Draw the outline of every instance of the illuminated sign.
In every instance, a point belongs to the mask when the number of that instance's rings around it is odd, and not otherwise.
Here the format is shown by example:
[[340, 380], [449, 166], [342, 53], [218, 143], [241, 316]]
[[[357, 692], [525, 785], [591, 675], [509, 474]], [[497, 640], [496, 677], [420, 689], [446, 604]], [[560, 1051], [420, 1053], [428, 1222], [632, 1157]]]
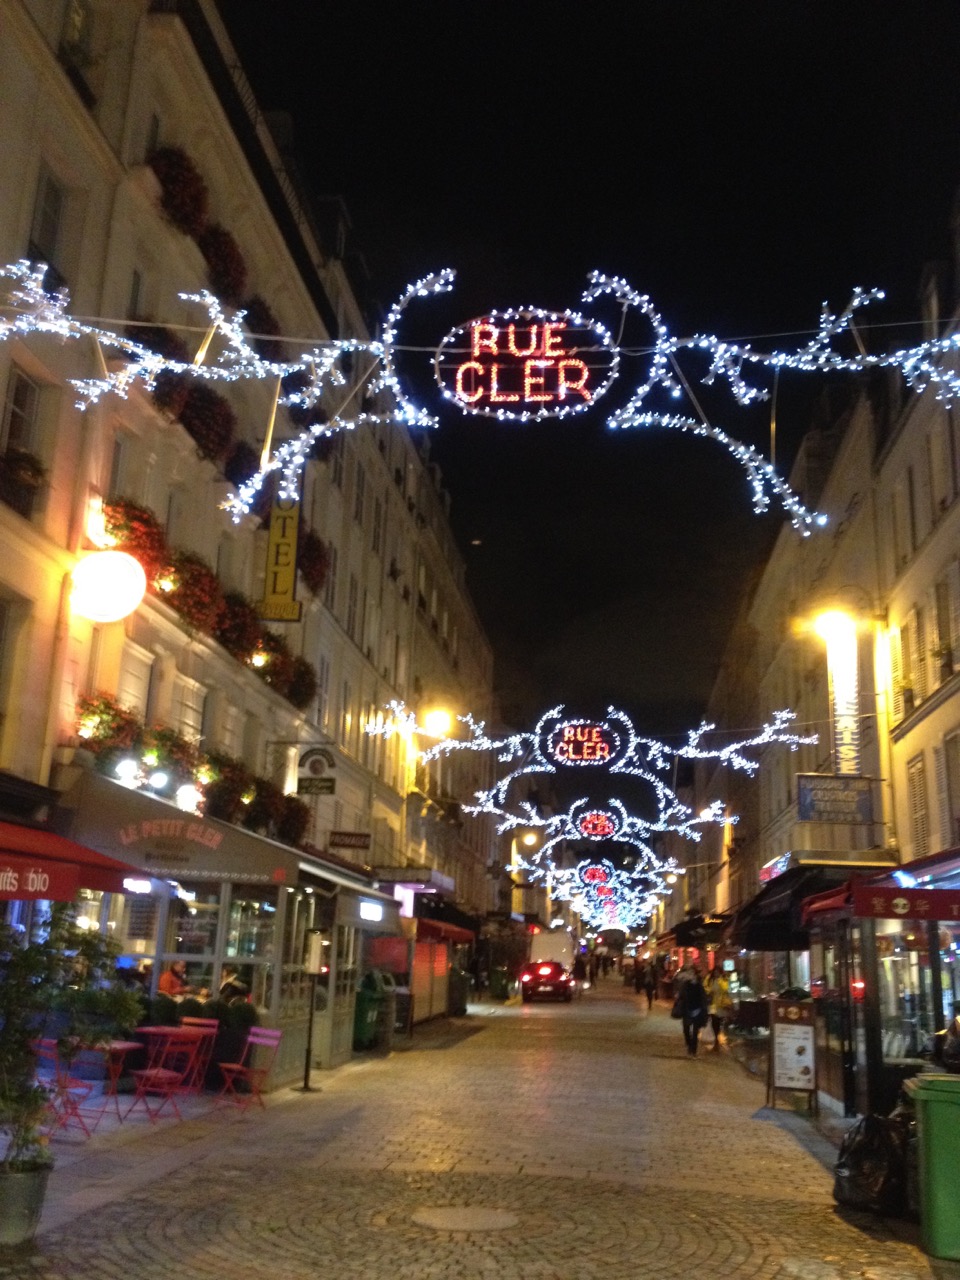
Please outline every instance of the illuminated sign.
[[869, 824], [874, 821], [873, 784], [870, 778], [840, 772], [836, 774], [797, 774], [798, 820], [852, 824]]
[[765, 883], [777, 877], [787, 871], [791, 864], [791, 854], [787, 853], [776, 858], [763, 865], [760, 869], [758, 878], [761, 883]]
[[562, 765], [610, 765], [621, 747], [619, 737], [607, 723], [583, 721], [579, 722], [565, 722], [558, 725], [547, 735], [545, 754], [552, 760]]
[[610, 813], [594, 810], [581, 815], [578, 824], [579, 833], [590, 839], [600, 839], [612, 837], [617, 829], [617, 824]]
[[267, 559], [264, 598], [256, 605], [259, 616], [268, 622], [296, 622], [300, 620], [302, 607], [295, 597], [297, 571], [296, 566], [299, 517], [299, 504], [295, 501], [283, 500], [278, 497], [272, 505], [267, 548]]
[[466, 412], [519, 421], [562, 416], [587, 409], [606, 392], [617, 374], [619, 355], [604, 325], [573, 312], [555, 313], [536, 310], [510, 310], [477, 318], [451, 331], [443, 340], [434, 359], [435, 376], [443, 394]]
[[49, 861], [28, 857], [16, 857], [3, 853], [0, 857], [0, 901], [42, 899], [60, 901], [69, 901], [74, 898], [79, 887], [79, 870], [76, 865]]

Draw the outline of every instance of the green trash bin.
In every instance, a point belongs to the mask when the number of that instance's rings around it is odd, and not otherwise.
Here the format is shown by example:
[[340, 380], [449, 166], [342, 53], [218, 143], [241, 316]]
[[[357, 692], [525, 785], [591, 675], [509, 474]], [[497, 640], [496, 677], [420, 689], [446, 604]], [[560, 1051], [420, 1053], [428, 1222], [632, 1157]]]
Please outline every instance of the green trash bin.
[[504, 1000], [508, 999], [510, 992], [509, 972], [505, 966], [497, 966], [492, 969], [490, 975], [490, 991], [492, 998]]
[[960, 1187], [956, 1173], [960, 1166], [960, 1075], [922, 1074], [911, 1079], [909, 1092], [916, 1108], [918, 1139], [918, 1174], [920, 1198], [922, 1248], [931, 1256], [944, 1259], [960, 1260]]
[[374, 983], [365, 979], [356, 993], [353, 1045], [354, 1050], [366, 1050], [372, 1048], [377, 1037], [378, 1025], [385, 998], [378, 982]]

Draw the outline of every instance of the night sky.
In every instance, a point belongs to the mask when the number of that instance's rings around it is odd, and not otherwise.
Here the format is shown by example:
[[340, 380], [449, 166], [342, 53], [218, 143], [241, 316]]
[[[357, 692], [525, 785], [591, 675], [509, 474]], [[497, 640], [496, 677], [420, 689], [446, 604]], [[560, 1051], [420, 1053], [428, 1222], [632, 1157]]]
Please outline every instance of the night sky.
[[[796, 347], [815, 329], [822, 301], [842, 308], [856, 285], [887, 289], [875, 320], [919, 339], [917, 292], [923, 263], [951, 257], [948, 225], [960, 175], [960, 7], [953, 1], [852, 0], [783, 4], [762, 0], [455, 1], [395, 4], [223, 0], [221, 8], [262, 107], [290, 112], [302, 176], [316, 196], [342, 195], [352, 219], [351, 251], [363, 256], [376, 296], [387, 306], [410, 281], [447, 266], [458, 270], [453, 294], [412, 306], [400, 341], [435, 347], [451, 327], [498, 307], [576, 308], [591, 268], [622, 276], [653, 300], [671, 331], [753, 339], [756, 348]], [[495, 650], [504, 711], [522, 729], [558, 701], [587, 715], [612, 703], [629, 711], [641, 731], [669, 736], [698, 723], [738, 595], [784, 517], [754, 517], [746, 477], [718, 445], [665, 433], [610, 433], [605, 418], [643, 378], [641, 357], [627, 356], [616, 386], [589, 414], [536, 426], [500, 425], [444, 407], [430, 446], [452, 496], [454, 528], [466, 558], [470, 589]], [[786, 472], [819, 389], [785, 377], [778, 402], [777, 462]], [[768, 451], [769, 408], [744, 413], [728, 396], [703, 395], [711, 423]], [[429, 354], [410, 355], [403, 372], [429, 394]], [[879, 351], [886, 340], [870, 312], [859, 326], [868, 347]], [[647, 334], [635, 318], [623, 345], [641, 347]], [[599, 306], [589, 312], [616, 328], [618, 312]]]

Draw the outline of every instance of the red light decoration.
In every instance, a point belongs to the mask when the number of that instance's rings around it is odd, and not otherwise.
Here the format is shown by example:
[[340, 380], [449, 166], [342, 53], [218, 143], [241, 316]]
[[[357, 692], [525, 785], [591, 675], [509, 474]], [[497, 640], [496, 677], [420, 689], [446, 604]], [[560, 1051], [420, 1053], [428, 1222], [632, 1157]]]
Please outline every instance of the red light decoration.
[[619, 738], [609, 726], [602, 722], [562, 722], [548, 736], [546, 754], [556, 763], [566, 765], [609, 765], [616, 754], [619, 746]]
[[593, 839], [600, 839], [612, 837], [617, 829], [617, 824], [609, 813], [598, 810], [594, 810], [581, 815], [578, 824], [578, 829], [583, 836]]
[[619, 356], [604, 325], [573, 312], [553, 313], [531, 309], [491, 313], [452, 330], [443, 340], [434, 359], [435, 376], [443, 394], [467, 412], [521, 421], [560, 416], [588, 408], [607, 390], [616, 375]]

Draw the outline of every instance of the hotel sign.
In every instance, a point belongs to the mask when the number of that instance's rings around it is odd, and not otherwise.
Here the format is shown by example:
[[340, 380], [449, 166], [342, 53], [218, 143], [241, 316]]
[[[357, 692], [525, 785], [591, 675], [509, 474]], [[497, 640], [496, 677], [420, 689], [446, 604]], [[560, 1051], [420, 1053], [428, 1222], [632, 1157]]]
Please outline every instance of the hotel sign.
[[258, 615], [266, 621], [281, 622], [297, 622], [301, 619], [302, 604], [295, 599], [299, 505], [298, 501], [276, 499], [272, 505], [268, 541], [264, 599], [256, 604]]
[[838, 774], [797, 774], [798, 820], [847, 824], [869, 824], [874, 821], [873, 806], [873, 784], [871, 779], [854, 775]]

